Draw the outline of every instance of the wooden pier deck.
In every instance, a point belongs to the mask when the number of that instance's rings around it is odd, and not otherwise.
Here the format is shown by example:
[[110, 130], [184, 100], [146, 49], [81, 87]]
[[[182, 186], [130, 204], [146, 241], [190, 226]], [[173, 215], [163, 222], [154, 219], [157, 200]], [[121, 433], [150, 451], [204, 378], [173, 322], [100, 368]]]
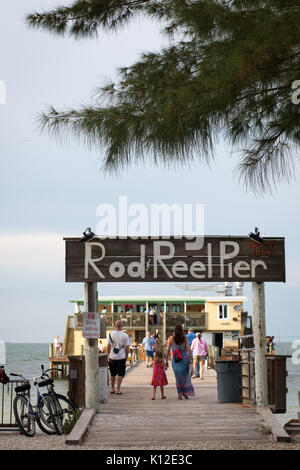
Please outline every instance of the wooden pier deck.
[[217, 385], [214, 371], [207, 370], [205, 380], [193, 379], [196, 396], [187, 400], [177, 400], [177, 396], [173, 372], [171, 366], [167, 373], [169, 384], [165, 389], [167, 400], [161, 400], [159, 389], [155, 401], [151, 400], [152, 388], [149, 384], [152, 376], [152, 369], [146, 367], [144, 361], [128, 372], [123, 383], [122, 390], [123, 394], [119, 396], [108, 394], [108, 404], [102, 405], [101, 413], [95, 416], [82, 447], [103, 447], [125, 448], [161, 445], [165, 442], [180, 442], [183, 450], [184, 444], [202, 441], [264, 441], [270, 438], [262, 433], [260, 417], [253, 406], [246, 406], [239, 403], [217, 403]]

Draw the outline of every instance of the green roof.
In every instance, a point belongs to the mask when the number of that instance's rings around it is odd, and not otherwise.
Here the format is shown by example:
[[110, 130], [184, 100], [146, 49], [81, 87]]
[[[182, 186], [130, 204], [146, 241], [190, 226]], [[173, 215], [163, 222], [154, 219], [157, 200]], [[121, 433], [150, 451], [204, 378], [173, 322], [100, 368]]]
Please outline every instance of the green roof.
[[[175, 303], [182, 303], [186, 302], [187, 305], [198, 304], [203, 304], [205, 303], [205, 299], [194, 300], [178, 299], [161, 299], [156, 299], [147, 301], [151, 304], [160, 303], [166, 302], [169, 303], [177, 304]], [[116, 304], [121, 303], [130, 304], [128, 303], [137, 304], [141, 304], [141, 305], [145, 304], [147, 300], [128, 299], [124, 299], [120, 298], [121, 299], [103, 300], [99, 299], [98, 301], [98, 305], [109, 305], [113, 302]], [[84, 300], [80, 299], [81, 300], [71, 300], [68, 302], [75, 303], [79, 303], [77, 304], [82, 305], [84, 304]]]

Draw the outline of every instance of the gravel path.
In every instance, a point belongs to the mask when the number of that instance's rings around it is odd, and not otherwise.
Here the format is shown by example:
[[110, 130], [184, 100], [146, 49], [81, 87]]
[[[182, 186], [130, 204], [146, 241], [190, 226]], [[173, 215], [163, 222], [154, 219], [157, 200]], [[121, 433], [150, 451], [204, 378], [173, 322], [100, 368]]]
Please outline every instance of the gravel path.
[[97, 447], [97, 448], [86, 446], [83, 448], [80, 446], [68, 446], [64, 444], [65, 436], [51, 436], [37, 435], [32, 438], [28, 438], [20, 435], [14, 432], [0, 432], [0, 450], [127, 450], [172, 450], [176, 451], [183, 450], [269, 450], [300, 450], [300, 435], [293, 437], [293, 442], [289, 443], [274, 443], [270, 437], [263, 442], [243, 441], [234, 441], [230, 442], [218, 441], [199, 441], [199, 443], [194, 442], [190, 443], [174, 442], [155, 443], [151, 446], [143, 447], [119, 447], [113, 446], [109, 447]]

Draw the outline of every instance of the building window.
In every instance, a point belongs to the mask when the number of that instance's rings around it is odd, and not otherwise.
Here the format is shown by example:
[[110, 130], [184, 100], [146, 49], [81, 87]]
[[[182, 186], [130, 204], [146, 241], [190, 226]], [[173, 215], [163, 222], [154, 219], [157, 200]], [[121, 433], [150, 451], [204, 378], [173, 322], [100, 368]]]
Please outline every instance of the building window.
[[123, 309], [123, 306], [121, 305], [114, 305], [114, 313], [122, 313]]
[[219, 304], [218, 307], [218, 320], [229, 320], [229, 308], [230, 308], [229, 304]]
[[143, 313], [146, 309], [145, 305], [136, 305], [136, 311], [140, 313]]
[[173, 304], [172, 307], [172, 312], [177, 313], [181, 312], [181, 305], [179, 304]]
[[133, 311], [133, 305], [125, 305], [125, 312], [129, 312], [132, 313]]

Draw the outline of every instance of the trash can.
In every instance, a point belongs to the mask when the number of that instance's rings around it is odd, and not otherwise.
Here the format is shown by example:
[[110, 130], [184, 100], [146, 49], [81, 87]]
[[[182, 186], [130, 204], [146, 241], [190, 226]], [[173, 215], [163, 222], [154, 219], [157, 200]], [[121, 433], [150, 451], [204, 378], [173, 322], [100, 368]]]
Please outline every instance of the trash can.
[[217, 383], [218, 397], [218, 402], [224, 403], [237, 402], [241, 402], [239, 387], [239, 365], [238, 361], [226, 360], [216, 360]]

